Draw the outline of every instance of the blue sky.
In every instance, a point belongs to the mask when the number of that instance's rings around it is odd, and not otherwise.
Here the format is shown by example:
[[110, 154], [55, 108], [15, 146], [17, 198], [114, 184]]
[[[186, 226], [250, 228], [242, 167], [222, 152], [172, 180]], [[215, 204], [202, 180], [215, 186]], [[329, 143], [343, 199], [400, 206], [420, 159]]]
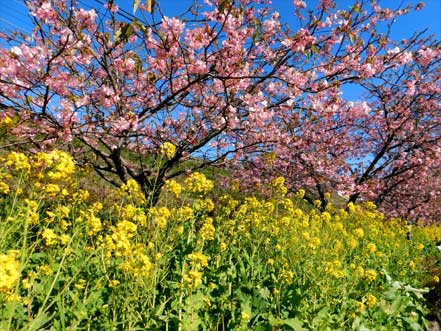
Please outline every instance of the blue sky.
[[[441, 0], [429, 0], [424, 1], [426, 5], [424, 9], [418, 12], [413, 12], [398, 19], [394, 33], [394, 37], [399, 38], [407, 37], [415, 31], [420, 31], [427, 27], [430, 32], [434, 34], [439, 38], [441, 37]], [[273, 6], [281, 13], [283, 19], [288, 21], [293, 12], [292, 2], [289, 0], [273, 0]], [[421, 1], [417, 0], [412, 1], [406, 0], [380, 0], [379, 2], [381, 6], [396, 9], [402, 2], [404, 5], [411, 3], [415, 4]], [[348, 9], [351, 5], [355, 3], [355, 0], [337, 0], [337, 6], [342, 9]], [[317, 3], [317, 1], [306, 0], [307, 4], [312, 7]]]

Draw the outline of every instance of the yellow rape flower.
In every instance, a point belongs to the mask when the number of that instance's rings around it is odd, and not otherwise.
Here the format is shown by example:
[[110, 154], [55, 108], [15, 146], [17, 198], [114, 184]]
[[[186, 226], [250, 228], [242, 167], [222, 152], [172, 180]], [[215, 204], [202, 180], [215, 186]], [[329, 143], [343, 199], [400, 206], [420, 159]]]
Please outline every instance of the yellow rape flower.
[[184, 285], [185, 285], [190, 288], [195, 288], [202, 284], [202, 273], [198, 271], [194, 270], [190, 270], [187, 274], [184, 274], [182, 278]]
[[356, 304], [357, 310], [359, 311], [363, 311], [365, 310], [365, 306], [364, 302], [357, 301]]
[[116, 279], [113, 279], [109, 281], [109, 286], [110, 288], [118, 286], [120, 283], [120, 281]]
[[137, 230], [137, 225], [129, 221], [123, 220], [117, 224], [117, 231], [121, 233], [125, 233], [130, 235], [131, 238]]
[[44, 229], [42, 233], [42, 237], [45, 242], [45, 245], [49, 247], [55, 245], [57, 241], [58, 236], [56, 234], [53, 229], [47, 228], [45, 229]]
[[169, 191], [174, 194], [176, 198], [179, 198], [183, 189], [182, 185], [181, 185], [174, 180], [172, 179], [166, 181], [165, 188]]
[[369, 294], [366, 297], [366, 303], [369, 308], [370, 306], [370, 308], [375, 306], [377, 302], [377, 298], [373, 295]]
[[209, 192], [213, 189], [214, 186], [213, 181], [207, 179], [204, 174], [198, 172], [194, 172], [183, 182], [188, 186], [188, 190], [191, 192], [199, 194], [205, 194]]
[[369, 269], [364, 272], [364, 278], [369, 282], [373, 282], [377, 277], [377, 273], [376, 271], [372, 269]]
[[165, 158], [170, 159], [175, 155], [176, 151], [176, 146], [170, 142], [166, 142], [162, 144], [160, 148], [160, 154], [165, 157]]
[[320, 245], [321, 241], [319, 237], [315, 237], [311, 238], [311, 239], [309, 243], [309, 246], [313, 249], [317, 249]]
[[296, 195], [295, 196], [300, 199], [303, 199], [305, 195], [305, 190], [303, 189], [299, 189], [296, 193]]
[[79, 279], [77, 283], [74, 284], [74, 287], [79, 290], [81, 290], [85, 288], [86, 284], [86, 280], [84, 279]]
[[147, 224], [147, 218], [143, 210], [133, 204], [127, 204], [122, 208], [121, 215], [122, 219], [133, 221], [135, 223], [144, 226]]
[[325, 213], [324, 211], [321, 215], [321, 219], [326, 222], [330, 222], [332, 218], [331, 214], [330, 213], [325, 211]]
[[271, 186], [274, 188], [275, 192], [276, 193], [280, 193], [278, 194], [284, 195], [286, 194], [288, 190], [286, 186], [285, 185], [285, 178], [281, 176], [276, 178], [271, 182]]
[[[282, 198], [281, 204], [285, 210], [289, 211], [291, 214], [294, 210], [294, 203], [292, 199], [288, 198], [284, 198], [283, 200]], [[273, 212], [275, 207], [274, 205], [275, 204], [271, 202], [272, 207], [271, 212]]]
[[128, 261], [131, 266], [130, 270], [132, 274], [136, 277], [144, 276], [148, 276], [153, 268], [153, 265], [149, 257], [142, 252], [142, 248], [140, 247], [134, 252], [133, 257], [128, 259]]
[[0, 254], [0, 293], [4, 293], [6, 294], [13, 289], [16, 283], [20, 277], [20, 263], [16, 258], [19, 252], [16, 250], [12, 250], [5, 254]]
[[53, 180], [65, 180], [71, 176], [75, 169], [75, 165], [70, 155], [62, 151], [58, 150], [55, 150], [48, 154], [52, 160], [54, 165], [51, 169], [47, 174], [48, 177]]
[[170, 218], [171, 214], [170, 210], [166, 207], [154, 207], [150, 209], [149, 210], [149, 215], [153, 218], [154, 222], [160, 229], [164, 229], [166, 228], [168, 223], [168, 219]]
[[53, 163], [53, 159], [49, 153], [41, 152], [37, 152], [33, 157], [32, 162], [34, 167], [42, 168], [46, 166], [51, 166]]
[[5, 183], [0, 181], [0, 192], [1, 194], [5, 194], [9, 193], [10, 189], [8, 185], [8, 184]]
[[45, 276], [49, 276], [52, 272], [52, 270], [50, 266], [46, 264], [44, 265], [39, 266], [38, 271], [41, 275]]
[[355, 206], [352, 202], [350, 202], [347, 207], [350, 213], [354, 213], [356, 209]]
[[287, 284], [291, 284], [295, 275], [293, 271], [289, 270], [287, 270], [283, 269], [280, 274], [280, 277], [283, 282]]
[[198, 199], [194, 202], [193, 207], [195, 211], [199, 211], [210, 212], [214, 210], [214, 204], [212, 200], [208, 198], [204, 199]]
[[86, 190], [80, 189], [74, 193], [72, 197], [73, 197], [73, 200], [77, 203], [81, 203], [87, 201], [90, 195], [88, 191]]
[[120, 192], [126, 192], [132, 199], [136, 204], [144, 204], [145, 202], [145, 197], [140, 186], [135, 180], [131, 178], [126, 183], [121, 185], [119, 193]]
[[362, 266], [358, 266], [355, 271], [355, 274], [361, 277], [363, 277], [365, 272], [364, 268]]
[[374, 202], [368, 201], [363, 204], [363, 205], [367, 210], [371, 211], [375, 211], [377, 208], [377, 207]]
[[368, 245], [367, 243], [366, 249], [369, 253], [373, 253], [376, 252], [377, 249], [375, 244], [373, 243], [369, 243]]
[[88, 236], [92, 236], [101, 231], [102, 227], [102, 223], [100, 219], [94, 214], [93, 210], [88, 210], [88, 212], [84, 212], [83, 210], [81, 214], [88, 226]]
[[21, 298], [17, 293], [13, 293], [9, 295], [8, 295], [6, 299], [7, 302], [18, 302], [22, 299]]
[[192, 253], [187, 255], [187, 257], [190, 261], [191, 265], [195, 266], [197, 268], [201, 268], [208, 266], [208, 261], [207, 256], [206, 256], [201, 252], [195, 252], [197, 253]]
[[[281, 216], [278, 220], [277, 225], [281, 227], [285, 228], [289, 226], [291, 222], [291, 218], [290, 218], [286, 216], [282, 217]], [[257, 220], [257, 216], [255, 219]]]
[[309, 240], [310, 238], [310, 233], [305, 231], [301, 233], [301, 235], [305, 240]]
[[335, 240], [334, 250], [337, 252], [339, 252], [343, 251], [344, 247], [343, 243], [341, 241], [337, 240]]
[[183, 206], [176, 210], [176, 216], [179, 221], [183, 222], [191, 220], [193, 216], [193, 209], [187, 206]]
[[10, 152], [6, 157], [6, 165], [14, 168], [15, 170], [20, 171], [27, 173], [31, 170], [31, 166], [28, 158], [25, 154], [16, 152]]
[[339, 279], [346, 277], [345, 276], [345, 274], [343, 270], [336, 270], [333, 272], [333, 276]]
[[66, 234], [63, 234], [59, 236], [59, 237], [61, 244], [65, 245], [69, 242], [71, 238], [70, 236]]
[[215, 228], [212, 223], [214, 221], [210, 218], [207, 218], [201, 228], [199, 232], [199, 233], [204, 240], [213, 240], [215, 235]]
[[24, 278], [26, 279], [22, 279], [21, 283], [23, 288], [24, 289], [28, 290], [29, 289], [33, 286], [31, 284], [29, 278]]
[[364, 230], [361, 228], [356, 228], [353, 232], [355, 236], [359, 238], [363, 238], [364, 236]]
[[348, 245], [351, 249], [355, 249], [358, 245], [358, 241], [354, 238], [350, 238], [348, 241]]
[[27, 207], [26, 216], [26, 220], [32, 224], [37, 224], [39, 220], [38, 206], [38, 202], [34, 200], [26, 199], [23, 201], [25, 202]]
[[125, 184], [121, 185], [121, 189], [129, 193], [134, 193], [138, 191], [139, 190], [139, 186], [137, 182], [133, 179], [129, 179]]
[[61, 191], [60, 187], [56, 184], [49, 183], [51, 184], [47, 184], [44, 188], [45, 193], [46, 192], [49, 197], [56, 197]]
[[313, 201], [314, 206], [318, 208], [321, 207], [322, 203], [321, 200], [317, 199]]
[[62, 218], [66, 218], [68, 217], [70, 212], [70, 208], [66, 206], [59, 206], [55, 209], [55, 213], [59, 215]]

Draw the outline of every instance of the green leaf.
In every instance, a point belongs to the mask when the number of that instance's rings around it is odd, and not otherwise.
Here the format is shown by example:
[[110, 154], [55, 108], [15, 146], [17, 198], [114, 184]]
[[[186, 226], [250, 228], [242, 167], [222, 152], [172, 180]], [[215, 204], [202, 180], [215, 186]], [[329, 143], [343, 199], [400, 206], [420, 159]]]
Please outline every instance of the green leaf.
[[61, 296], [57, 296], [56, 301], [59, 313], [59, 317], [60, 329], [65, 330], [66, 326], [65, 306], [63, 302], [63, 297]]
[[361, 14], [361, 9], [360, 4], [356, 4], [355, 6], [354, 4], [353, 10], [354, 12], [359, 14], [360, 12]]
[[415, 288], [409, 285], [406, 285], [404, 288], [405, 291], [409, 293], [413, 293], [418, 299], [423, 299], [424, 297], [423, 295], [429, 292], [430, 291], [429, 288]]
[[231, 0], [222, 0], [220, 3], [219, 8], [220, 9], [218, 9], [220, 13], [222, 13], [226, 7], [231, 5]]
[[36, 252], [31, 255], [31, 257], [33, 261], [37, 260], [41, 260], [46, 258], [47, 254], [43, 252]]
[[39, 330], [50, 321], [52, 320], [55, 315], [49, 316], [46, 314], [40, 314], [42, 315], [38, 315], [35, 319], [32, 320], [27, 329], [31, 331], [35, 331]]
[[148, 32], [147, 31], [146, 27], [145, 26], [145, 25], [140, 22], [139, 22], [135, 17], [131, 23], [131, 25], [136, 27], [142, 31], [144, 33]]
[[324, 323], [322, 322], [327, 320], [327, 314], [329, 309], [326, 307], [324, 307], [318, 311], [317, 315], [314, 317], [312, 322], [314, 326], [318, 326]]
[[146, 0], [146, 10], [150, 13], [152, 14], [154, 9], [155, 4], [155, 0]]
[[263, 299], [268, 300], [271, 296], [271, 291], [266, 287], [262, 287], [264, 288], [259, 288], [258, 291], [260, 295]]
[[134, 0], [133, 3], [133, 14], [135, 14], [136, 10], [137, 10], [140, 4], [141, 0]]
[[262, 23], [259, 19], [255, 18], [254, 21], [255, 27], [255, 31], [253, 35], [253, 43], [254, 43], [261, 40], [262, 28]]
[[301, 321], [297, 318], [289, 318], [291, 319], [287, 319], [283, 320], [283, 325], [285, 325], [291, 327], [293, 330], [298, 331], [307, 331], [307, 329], [303, 327], [303, 322]]
[[418, 320], [413, 319], [408, 317], [404, 317], [403, 319], [408, 325], [409, 329], [417, 331], [420, 330], [424, 330], [426, 329], [422, 326], [421, 325]]
[[133, 30], [133, 29], [130, 23], [128, 23], [123, 25], [115, 32], [114, 39], [114, 45], [117, 46], [122, 42], [126, 42], [131, 34]]

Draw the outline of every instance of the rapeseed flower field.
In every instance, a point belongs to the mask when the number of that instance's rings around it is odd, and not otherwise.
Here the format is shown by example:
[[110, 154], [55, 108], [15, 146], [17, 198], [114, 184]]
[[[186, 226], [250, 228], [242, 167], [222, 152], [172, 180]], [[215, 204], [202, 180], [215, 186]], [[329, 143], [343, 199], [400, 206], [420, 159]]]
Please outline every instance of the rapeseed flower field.
[[[424, 294], [439, 283], [440, 264], [435, 242], [441, 238], [441, 226], [408, 226], [406, 220], [396, 219], [388, 220], [369, 202], [341, 208], [328, 202], [325, 210], [305, 207], [303, 189], [290, 196], [282, 177], [275, 179], [269, 187], [271, 197], [244, 196], [233, 190], [218, 195], [212, 192], [217, 184], [201, 173], [192, 173], [182, 180], [170, 180], [165, 186], [165, 198], [156, 206], [150, 206], [134, 180], [111, 192], [111, 199], [100, 200], [80, 185], [83, 169], [77, 169], [68, 153], [56, 151], [31, 155], [13, 152], [2, 156], [0, 174], [0, 330], [335, 330], [425, 330], [429, 327], [425, 318], [427, 311]], [[160, 150], [168, 159], [175, 153], [174, 146], [170, 144]]]

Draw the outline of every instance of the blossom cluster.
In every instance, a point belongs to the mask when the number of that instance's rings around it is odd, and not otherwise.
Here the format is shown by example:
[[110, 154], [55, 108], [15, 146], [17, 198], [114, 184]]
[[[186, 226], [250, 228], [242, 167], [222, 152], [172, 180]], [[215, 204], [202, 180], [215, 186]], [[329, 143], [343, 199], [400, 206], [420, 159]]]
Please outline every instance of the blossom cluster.
[[20, 278], [20, 263], [17, 258], [19, 251], [15, 250], [11, 250], [4, 254], [0, 254], [0, 294], [9, 294], [14, 288], [16, 284]]

